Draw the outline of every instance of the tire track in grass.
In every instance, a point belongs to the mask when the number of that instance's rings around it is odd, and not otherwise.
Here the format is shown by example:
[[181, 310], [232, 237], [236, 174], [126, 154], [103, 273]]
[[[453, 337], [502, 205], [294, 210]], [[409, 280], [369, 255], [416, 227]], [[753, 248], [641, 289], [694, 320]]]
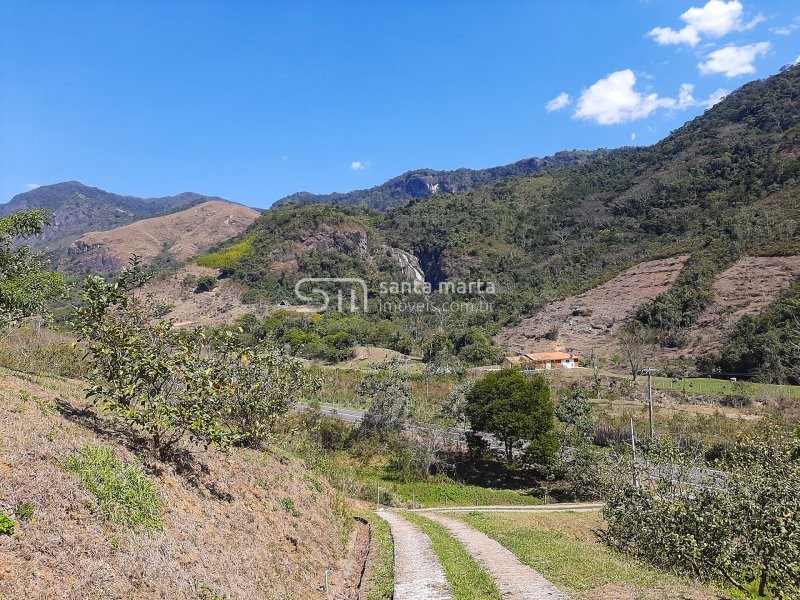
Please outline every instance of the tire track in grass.
[[421, 516], [414, 514], [404, 513], [403, 517], [419, 527], [431, 540], [433, 549], [438, 556], [442, 564], [453, 593], [454, 600], [502, 600], [501, 595], [491, 576], [480, 566], [460, 542], [452, 536], [445, 527]]
[[475, 559], [494, 579], [503, 597], [509, 600], [569, 600], [569, 596], [557, 588], [538, 572], [525, 565], [510, 551], [493, 539], [464, 523], [436, 513], [425, 513], [424, 517], [432, 520], [441, 525], [462, 544]]
[[394, 600], [454, 600], [443, 568], [433, 550], [431, 540], [414, 525], [394, 513], [386, 511], [377, 511], [377, 515], [389, 523], [394, 541], [395, 559], [395, 575]]

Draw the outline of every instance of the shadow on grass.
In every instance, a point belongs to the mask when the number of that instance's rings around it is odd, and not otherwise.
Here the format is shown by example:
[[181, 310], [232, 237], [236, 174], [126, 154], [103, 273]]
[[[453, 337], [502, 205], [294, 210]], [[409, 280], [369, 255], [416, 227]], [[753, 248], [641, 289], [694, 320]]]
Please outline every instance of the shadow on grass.
[[55, 402], [57, 411], [67, 420], [90, 430], [101, 438], [126, 448], [140, 457], [145, 468], [151, 473], [161, 476], [166, 463], [192, 487], [205, 489], [216, 499], [230, 502], [234, 499], [228, 492], [221, 490], [216, 482], [205, 477], [210, 472], [207, 466], [203, 463], [187, 448], [171, 446], [161, 451], [160, 460], [153, 457], [149, 445], [149, 440], [124, 423], [111, 417], [104, 417], [88, 407], [80, 408], [58, 397]]

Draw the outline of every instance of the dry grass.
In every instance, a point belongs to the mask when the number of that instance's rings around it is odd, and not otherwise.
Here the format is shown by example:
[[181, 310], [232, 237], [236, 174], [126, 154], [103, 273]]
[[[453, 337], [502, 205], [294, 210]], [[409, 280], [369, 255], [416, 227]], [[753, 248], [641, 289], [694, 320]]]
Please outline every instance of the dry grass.
[[[131, 449], [132, 438], [109, 421], [81, 410], [81, 382], [39, 377], [22, 378], [0, 370], [0, 509], [13, 514], [17, 506], [31, 502], [35, 516], [29, 523], [17, 518], [16, 534], [0, 536], [0, 598], [196, 598], [200, 597], [305, 599], [319, 597], [325, 569], [336, 568], [342, 558], [350, 522], [340, 496], [327, 486], [308, 477], [301, 465], [289, 458], [239, 449], [226, 454], [196, 451], [194, 460], [178, 466], [159, 463], [143, 465]], [[65, 458], [76, 455], [86, 444], [109, 447], [127, 465], [140, 465], [156, 488], [163, 507], [163, 530], [147, 531], [113, 523], [96, 510], [96, 499], [84, 486], [78, 476], [63, 467]], [[280, 500], [290, 498], [295, 511], [289, 513]]]
[[604, 526], [599, 513], [467, 513], [451, 515], [464, 521], [495, 539], [512, 551], [521, 561], [535, 569], [577, 600], [711, 600], [721, 597], [712, 588], [682, 579], [638, 563], [605, 547], [597, 538], [595, 531]]

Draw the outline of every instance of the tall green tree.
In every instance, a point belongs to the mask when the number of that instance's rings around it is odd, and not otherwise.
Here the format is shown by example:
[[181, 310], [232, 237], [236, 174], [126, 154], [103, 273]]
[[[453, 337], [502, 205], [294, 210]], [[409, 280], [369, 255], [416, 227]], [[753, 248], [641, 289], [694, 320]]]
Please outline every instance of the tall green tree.
[[489, 374], [475, 383], [467, 395], [466, 415], [473, 431], [491, 433], [503, 443], [506, 459], [510, 462], [513, 458], [513, 450], [527, 443], [528, 447], [527, 453], [532, 461], [543, 464], [553, 460], [558, 444], [554, 429], [554, 409], [548, 384], [542, 377], [528, 379], [518, 370], [502, 370]]
[[63, 277], [57, 273], [47, 270], [47, 263], [41, 255], [33, 252], [29, 246], [17, 242], [22, 239], [41, 234], [47, 226], [51, 224], [53, 217], [51, 212], [46, 210], [27, 210], [17, 212], [0, 219], [0, 328], [3, 329], [16, 324], [25, 317], [46, 312], [49, 302], [65, 293], [66, 288]]

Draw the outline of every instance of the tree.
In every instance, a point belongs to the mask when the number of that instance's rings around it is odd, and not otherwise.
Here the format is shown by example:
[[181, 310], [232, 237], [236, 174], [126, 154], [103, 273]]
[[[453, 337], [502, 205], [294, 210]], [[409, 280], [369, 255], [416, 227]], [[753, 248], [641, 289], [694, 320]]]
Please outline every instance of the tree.
[[50, 301], [64, 294], [66, 290], [63, 277], [57, 273], [46, 270], [47, 263], [42, 256], [31, 251], [28, 245], [15, 245], [16, 240], [41, 234], [46, 226], [52, 223], [52, 212], [45, 210], [27, 210], [17, 212], [0, 219], [0, 328], [6, 328], [14, 325], [27, 316], [44, 313]]
[[403, 368], [399, 360], [394, 359], [385, 362], [378, 366], [378, 370], [366, 376], [361, 382], [357, 394], [370, 402], [369, 408], [361, 424], [361, 429], [369, 434], [384, 435], [388, 433], [400, 431], [409, 415], [409, 407], [411, 400], [411, 387], [407, 369]]
[[555, 416], [564, 426], [564, 436], [562, 442], [563, 447], [571, 440], [577, 443], [586, 441], [590, 438], [593, 425], [590, 415], [591, 408], [586, 391], [582, 386], [576, 384], [566, 389], [555, 408]]
[[739, 439], [716, 463], [717, 471], [703, 470], [703, 458], [697, 448], [688, 447], [668, 438], [658, 439], [640, 469], [644, 471], [634, 484], [625, 465], [622, 477], [610, 477], [604, 513], [608, 527], [604, 537], [612, 546], [653, 563], [682, 571], [705, 580], [721, 580], [747, 594], [747, 589], [758, 589], [759, 596], [794, 598], [800, 594], [800, 441], [797, 436], [774, 427], [765, 427]]
[[466, 417], [465, 413], [467, 401], [467, 395], [473, 385], [473, 381], [469, 380], [465, 380], [455, 384], [452, 388], [448, 396], [441, 405], [440, 411], [440, 415], [445, 418], [452, 420], [458, 426], [465, 425]]
[[513, 450], [522, 446], [524, 442], [528, 443], [531, 461], [552, 462], [558, 444], [554, 431], [554, 412], [549, 386], [543, 377], [528, 379], [518, 370], [502, 370], [489, 374], [475, 383], [467, 395], [466, 415], [474, 432], [482, 431], [494, 435], [503, 443], [506, 459], [510, 462], [513, 457]]
[[244, 440], [254, 445], [262, 444], [278, 417], [286, 413], [292, 401], [313, 390], [314, 382], [296, 361], [269, 345], [250, 347], [243, 345], [231, 330], [211, 332], [176, 330], [171, 321], [153, 319], [146, 302], [135, 301], [134, 290], [148, 279], [135, 259], [120, 274], [116, 282], [110, 283], [97, 276], [88, 276], [81, 293], [83, 303], [77, 310], [75, 324], [87, 346], [94, 384], [87, 391], [87, 396], [96, 398], [105, 409], [120, 417], [147, 436], [152, 456], [164, 459], [171, 448], [186, 436], [195, 443], [225, 447], [235, 440]]
[[647, 356], [653, 341], [653, 337], [650, 331], [644, 326], [637, 322], [632, 322], [623, 328], [617, 336], [620, 347], [624, 354], [628, 363], [634, 382], [635, 382]]
[[219, 332], [212, 340], [212, 376], [216, 393], [220, 400], [220, 406], [224, 420], [236, 429], [239, 438], [252, 446], [261, 447], [266, 442], [278, 419], [287, 413], [294, 402], [308, 401], [320, 387], [320, 381], [306, 370], [301, 363], [267, 341], [255, 346], [242, 345], [232, 331]]

